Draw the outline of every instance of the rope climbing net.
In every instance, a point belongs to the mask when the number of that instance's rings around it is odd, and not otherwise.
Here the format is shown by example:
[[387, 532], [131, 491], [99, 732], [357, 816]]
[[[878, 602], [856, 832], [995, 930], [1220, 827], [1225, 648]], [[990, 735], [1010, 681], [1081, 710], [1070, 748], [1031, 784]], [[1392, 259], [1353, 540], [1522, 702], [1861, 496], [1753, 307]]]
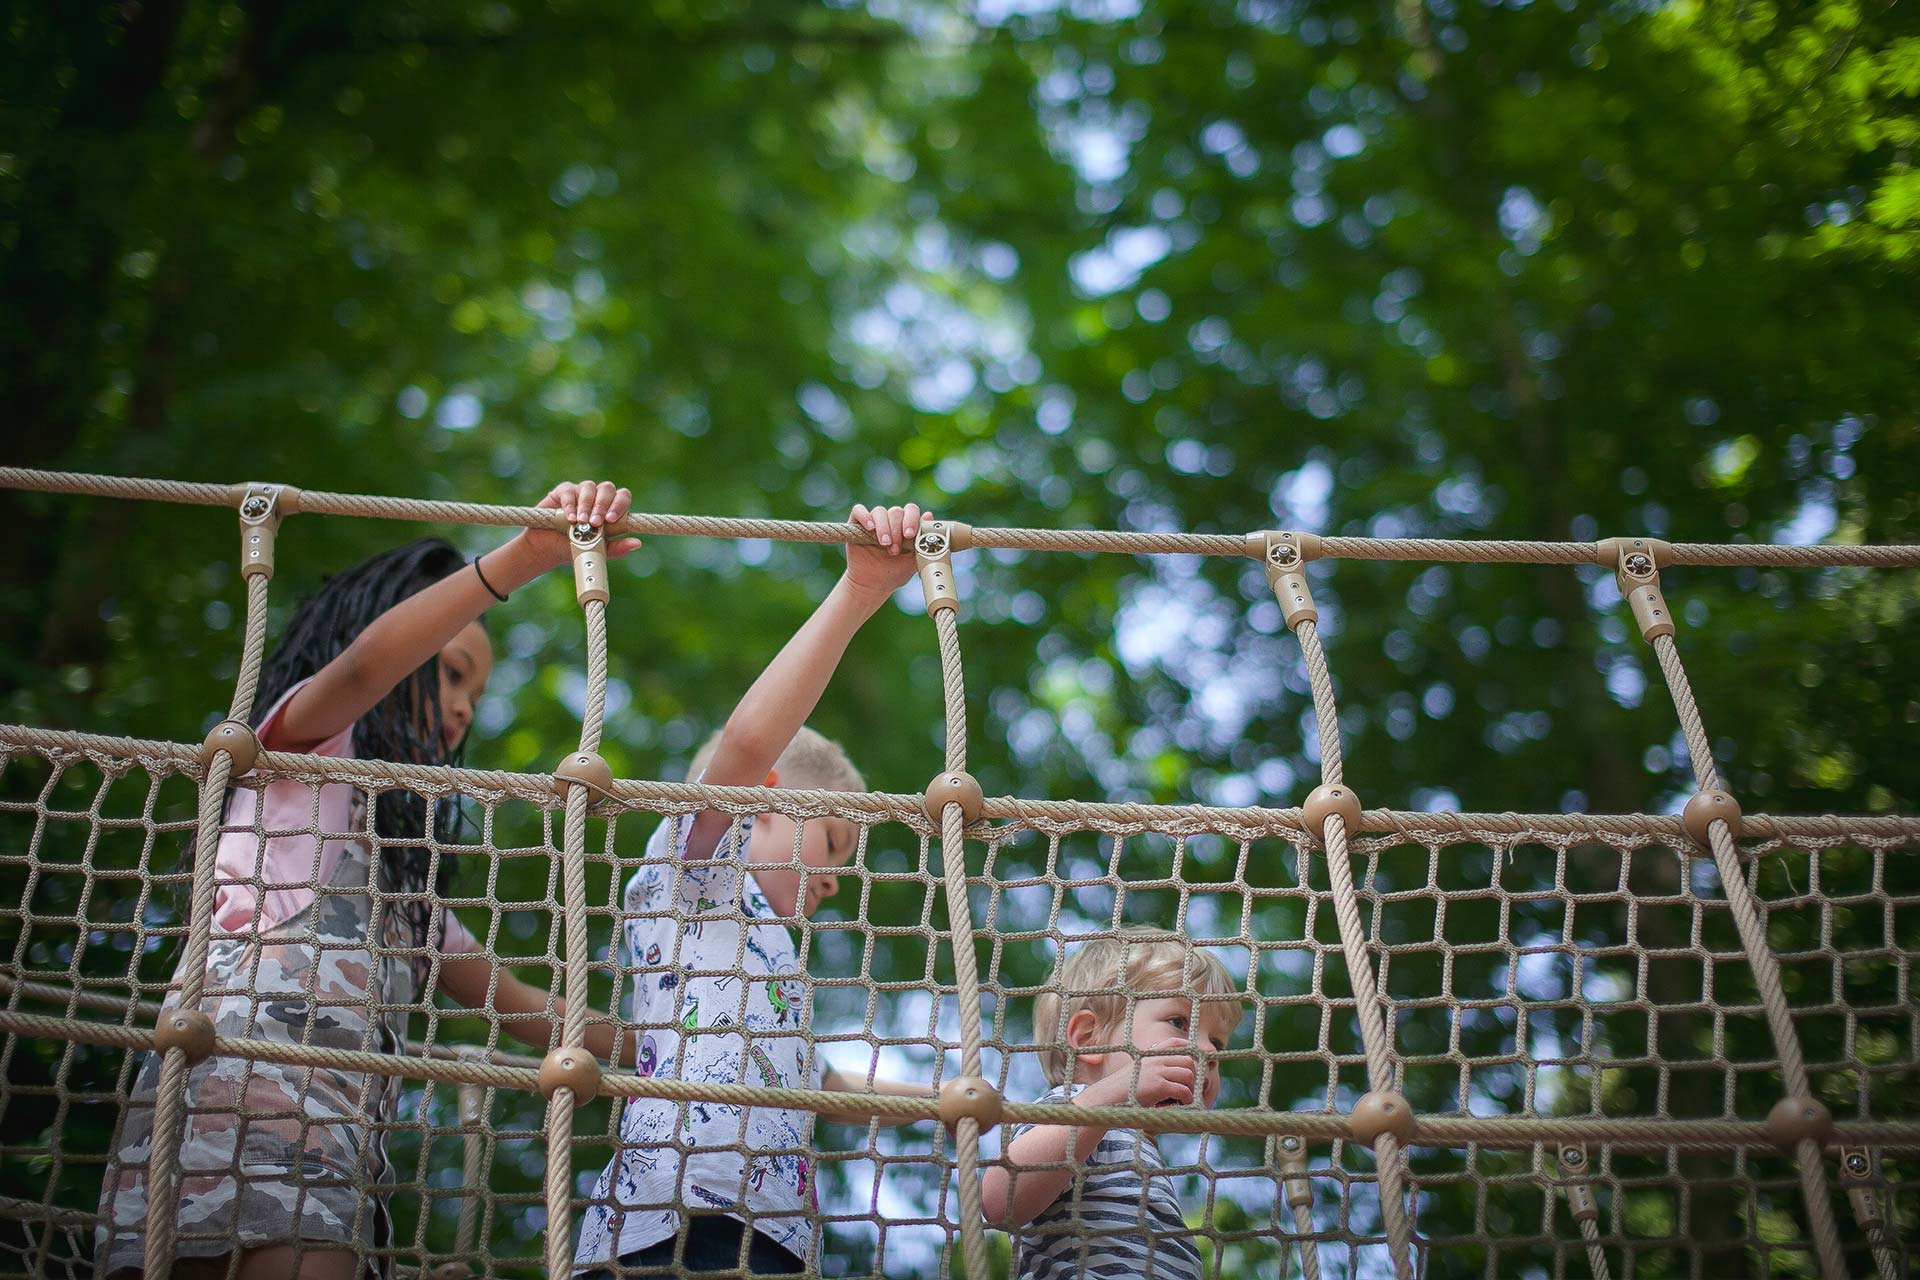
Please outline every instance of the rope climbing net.
[[[1670, 544], [1640, 537], [1573, 543], [998, 529], [931, 522], [915, 547], [942, 668], [946, 728], [944, 768], [923, 794], [724, 787], [615, 778], [599, 754], [608, 691], [606, 538], [631, 533], [861, 543], [871, 536], [847, 524], [646, 514], [571, 532], [587, 688], [577, 748], [547, 775], [265, 751], [252, 730], [278, 529], [294, 513], [567, 529], [551, 510], [2, 469], [0, 487], [226, 507], [239, 513], [246, 626], [231, 705], [204, 742], [157, 741], [0, 724], [0, 1273], [91, 1276], [127, 1213], [111, 1203], [126, 1135], [144, 1125], [137, 1257], [149, 1274], [235, 1247], [201, 1201], [244, 1175], [238, 1162], [196, 1167], [181, 1137], [189, 1127], [280, 1126], [298, 1147], [316, 1120], [252, 1087], [267, 1063], [401, 1102], [335, 1119], [382, 1135], [385, 1153], [311, 1178], [344, 1186], [364, 1217], [348, 1235], [369, 1268], [437, 1276], [567, 1274], [598, 1170], [622, 1151], [621, 1102], [666, 1099], [688, 1125], [763, 1107], [832, 1114], [849, 1127], [781, 1149], [728, 1143], [745, 1180], [784, 1173], [817, 1190], [809, 1274], [997, 1274], [1007, 1249], [982, 1210], [981, 1176], [1017, 1125], [1080, 1124], [1161, 1135], [1149, 1175], [1173, 1188], [1209, 1274], [1294, 1275], [1908, 1275], [1920, 1219], [1920, 1121], [1903, 1113], [1920, 1060], [1911, 960], [1920, 943], [1920, 817], [1747, 815], [1722, 785], [1660, 583], [1668, 565], [1920, 567], [1920, 547]], [[1299, 646], [1314, 704], [1322, 778], [1299, 808], [1165, 806], [984, 797], [969, 774], [955, 553], [987, 548], [1251, 557], [1260, 563]], [[1437, 813], [1365, 808], [1345, 777], [1334, 685], [1305, 568], [1314, 558], [1597, 565], [1613, 574], [1671, 694], [1698, 790], [1680, 815]], [[229, 792], [291, 782], [311, 794], [311, 822], [291, 830], [229, 825], [258, 842], [302, 836], [317, 854], [306, 881], [246, 886], [363, 899], [375, 921], [400, 913], [406, 894], [323, 881], [317, 852], [328, 839], [381, 837], [323, 824], [323, 790], [460, 800], [470, 820], [421, 838], [434, 858], [467, 858], [474, 893], [428, 900], [465, 918], [488, 959], [548, 969], [564, 1014], [445, 1007], [430, 995], [439, 954], [373, 928], [362, 947], [403, 958], [429, 977], [389, 1008], [378, 989], [341, 997], [318, 965], [301, 976], [221, 964], [216, 855]], [[687, 973], [677, 954], [630, 954], [616, 942], [635, 917], [618, 887], [666, 860], [644, 850], [660, 820], [707, 810], [851, 823], [846, 915], [789, 919], [802, 970], [779, 985], [810, 1073], [834, 1057], [854, 1089], [774, 1087], [757, 1075], [751, 1034], [731, 1079], [651, 1071], [647, 1035], [715, 1027], [676, 1005], [672, 1024], [642, 1020], [632, 990], [751, 972]], [[1140, 925], [1170, 926], [1183, 948], [1218, 959], [1233, 981], [1220, 1106], [1098, 1108], [1037, 1102], [1042, 1051], [1068, 1057], [1064, 1026], [1026, 1025], [1036, 987], [1012, 976]], [[231, 1034], [201, 1010], [208, 999], [294, 1006], [284, 1035]], [[544, 1057], [502, 1049], [515, 1017], [554, 1024]], [[699, 900], [679, 928], [748, 924], [739, 902]], [[874, 1091], [875, 1070], [890, 1061], [932, 1083], [925, 1097]], [[209, 1116], [188, 1078], [211, 1070], [233, 1084], [224, 1117]], [[326, 1010], [352, 1005], [366, 1031], [349, 1046], [326, 1034]], [[610, 1029], [633, 1056], [603, 1063], [586, 1050], [590, 1028]], [[500, 1169], [539, 1173], [541, 1193], [506, 1189]], [[1058, 994], [1138, 999], [1120, 983], [1062, 993]], [[544, 877], [503, 874], [528, 859]]]

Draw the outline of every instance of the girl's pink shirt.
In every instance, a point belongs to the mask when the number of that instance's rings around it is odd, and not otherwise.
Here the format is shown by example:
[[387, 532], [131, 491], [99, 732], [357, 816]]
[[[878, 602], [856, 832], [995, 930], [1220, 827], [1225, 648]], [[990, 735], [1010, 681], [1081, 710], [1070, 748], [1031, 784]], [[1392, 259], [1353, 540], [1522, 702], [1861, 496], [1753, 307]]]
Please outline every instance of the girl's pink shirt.
[[[316, 896], [306, 883], [323, 884], [329, 880], [349, 846], [357, 846], [356, 856], [368, 856], [364, 839], [346, 835], [358, 829], [353, 819], [354, 787], [341, 782], [319, 785], [317, 825], [313, 784], [278, 779], [261, 790], [235, 789], [223, 825], [244, 829], [223, 831], [216, 854], [216, 898], [213, 916], [214, 928], [227, 933], [270, 931], [304, 911]], [[480, 951], [480, 944], [449, 910], [443, 910], [442, 953], [461, 954]], [[276, 701], [257, 731], [263, 748], [275, 749], [280, 716], [303, 680]], [[352, 726], [309, 749], [311, 754], [353, 759]], [[301, 887], [264, 889], [265, 903], [259, 901], [263, 886], [291, 882]], [[256, 825], [256, 809], [264, 800], [264, 814]], [[256, 836], [255, 825], [263, 832], [298, 833]]]

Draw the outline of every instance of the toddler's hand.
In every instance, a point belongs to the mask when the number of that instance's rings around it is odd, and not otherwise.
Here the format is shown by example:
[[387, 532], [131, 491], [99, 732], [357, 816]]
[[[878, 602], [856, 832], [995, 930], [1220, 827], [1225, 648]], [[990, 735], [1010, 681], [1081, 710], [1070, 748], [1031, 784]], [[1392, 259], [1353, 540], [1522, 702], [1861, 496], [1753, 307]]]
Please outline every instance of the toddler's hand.
[[1157, 1050], [1188, 1047], [1186, 1040], [1177, 1040], [1156, 1046], [1138, 1061], [1136, 1085], [1134, 1069], [1118, 1069], [1075, 1096], [1075, 1102], [1087, 1106], [1129, 1105], [1131, 1097], [1133, 1104], [1143, 1106], [1188, 1105], [1194, 1101], [1196, 1078], [1195, 1062], [1190, 1053], [1162, 1053]]
[[[586, 523], [597, 526], [623, 519], [630, 508], [632, 496], [629, 490], [609, 482], [582, 481], [577, 483], [565, 482], [557, 485], [537, 504], [540, 509], [561, 511], [569, 523]], [[566, 534], [552, 530], [528, 529], [521, 535], [530, 553], [546, 568], [557, 567], [570, 561], [571, 549]], [[608, 558], [621, 558], [642, 545], [639, 538], [623, 538], [609, 542], [607, 549]]]
[[853, 544], [847, 546], [847, 579], [850, 585], [876, 601], [883, 600], [915, 575], [918, 567], [913, 545], [923, 519], [932, 519], [931, 514], [923, 515], [916, 504], [909, 503], [902, 507], [853, 505], [848, 521], [874, 534], [881, 545], [875, 547]]

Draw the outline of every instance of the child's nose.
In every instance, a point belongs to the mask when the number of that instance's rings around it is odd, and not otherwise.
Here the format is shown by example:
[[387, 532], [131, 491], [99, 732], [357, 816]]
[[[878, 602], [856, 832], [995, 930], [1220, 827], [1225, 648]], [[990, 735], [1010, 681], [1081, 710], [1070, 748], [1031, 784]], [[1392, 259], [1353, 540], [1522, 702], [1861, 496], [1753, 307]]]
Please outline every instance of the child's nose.
[[830, 876], [816, 877], [816, 894], [819, 899], [824, 899], [837, 895], [838, 878]]

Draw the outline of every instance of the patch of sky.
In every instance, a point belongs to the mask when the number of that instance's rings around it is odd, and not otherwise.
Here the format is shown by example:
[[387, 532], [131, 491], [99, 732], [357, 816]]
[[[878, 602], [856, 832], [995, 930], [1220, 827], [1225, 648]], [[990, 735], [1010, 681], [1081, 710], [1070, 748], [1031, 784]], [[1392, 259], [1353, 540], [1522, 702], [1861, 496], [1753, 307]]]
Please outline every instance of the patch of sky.
[[458, 390], [440, 400], [435, 412], [435, 423], [448, 430], [459, 431], [469, 430], [478, 425], [483, 416], [483, 406], [479, 396], [468, 390]]
[[1330, 518], [1330, 500], [1334, 483], [1334, 473], [1328, 462], [1317, 456], [1310, 458], [1299, 468], [1281, 475], [1275, 483], [1269, 499], [1270, 508], [1282, 527], [1314, 532], [1325, 531]]
[[1171, 239], [1165, 229], [1155, 226], [1117, 228], [1109, 234], [1104, 245], [1074, 256], [1069, 262], [1069, 272], [1078, 290], [1086, 297], [1102, 297], [1134, 284], [1145, 270], [1164, 259], [1171, 250]]
[[1551, 229], [1551, 219], [1546, 209], [1526, 187], [1516, 185], [1508, 187], [1502, 196], [1498, 209], [1498, 218], [1502, 233], [1520, 253], [1529, 255], [1536, 252]]
[[1361, 154], [1365, 149], [1366, 143], [1364, 135], [1360, 129], [1351, 123], [1340, 123], [1329, 128], [1322, 136], [1321, 145], [1327, 155], [1334, 159], [1350, 158]]

